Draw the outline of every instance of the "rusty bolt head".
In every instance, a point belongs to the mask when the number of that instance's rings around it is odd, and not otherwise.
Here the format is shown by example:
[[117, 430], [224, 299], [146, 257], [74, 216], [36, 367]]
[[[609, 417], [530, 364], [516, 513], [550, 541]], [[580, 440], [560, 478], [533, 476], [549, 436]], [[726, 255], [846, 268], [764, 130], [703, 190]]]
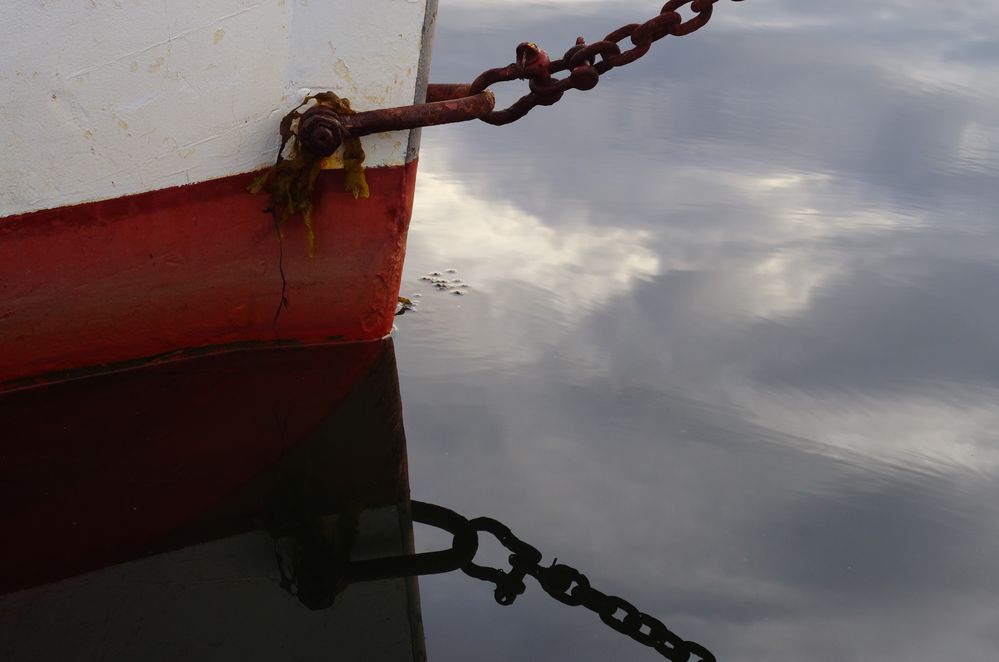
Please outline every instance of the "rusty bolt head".
[[343, 142], [344, 132], [342, 124], [338, 114], [327, 106], [318, 105], [305, 112], [299, 122], [298, 133], [298, 138], [301, 145], [311, 152], [323, 157], [329, 157], [336, 151]]

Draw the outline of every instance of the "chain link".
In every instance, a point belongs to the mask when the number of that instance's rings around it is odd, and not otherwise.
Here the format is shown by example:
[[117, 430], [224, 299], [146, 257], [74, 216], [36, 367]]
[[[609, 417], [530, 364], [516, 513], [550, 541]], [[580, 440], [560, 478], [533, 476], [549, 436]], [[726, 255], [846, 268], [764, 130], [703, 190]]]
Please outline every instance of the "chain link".
[[[539, 105], [551, 105], [560, 100], [565, 91], [573, 89], [586, 91], [596, 86], [601, 75], [616, 67], [627, 65], [647, 54], [653, 43], [669, 35], [682, 36], [694, 32], [707, 24], [711, 17], [715, 0], [671, 0], [663, 6], [660, 14], [645, 22], [628, 24], [613, 31], [599, 41], [589, 44], [581, 37], [560, 59], [551, 61], [547, 53], [531, 42], [522, 43], [516, 48], [517, 61], [504, 67], [487, 70], [475, 79], [464, 91], [468, 97], [480, 93], [496, 83], [521, 79], [528, 79], [530, 92], [505, 109], [494, 110], [478, 119], [494, 125], [502, 125], [518, 120]], [[677, 11], [688, 4], [695, 15], [685, 21]], [[632, 47], [622, 50], [620, 43], [629, 38]], [[567, 76], [557, 80], [552, 74], [569, 71]]]

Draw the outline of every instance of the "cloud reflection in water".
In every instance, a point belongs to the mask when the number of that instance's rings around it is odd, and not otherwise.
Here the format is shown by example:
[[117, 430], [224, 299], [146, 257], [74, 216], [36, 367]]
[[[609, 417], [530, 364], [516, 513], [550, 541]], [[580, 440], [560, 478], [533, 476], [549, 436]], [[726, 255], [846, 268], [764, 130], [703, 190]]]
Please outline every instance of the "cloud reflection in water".
[[[999, 24], [999, 8], [979, 1], [947, 8], [916, 2], [812, 4], [759, 0], [738, 5], [720, 2], [710, 26], [695, 35], [662, 43], [649, 57], [502, 130], [478, 124], [426, 132], [404, 287], [417, 289], [420, 273], [453, 265], [473, 287], [467, 297], [424, 296], [420, 313], [400, 320], [399, 355], [415, 495], [502, 518], [527, 540], [587, 572], [596, 585], [631, 601], [728, 660], [994, 660], [999, 646], [994, 615], [999, 612], [999, 442], [999, 286], [999, 186], [999, 84], [993, 75], [999, 52], [981, 45]], [[423, 582], [429, 646], [433, 659], [651, 659], [648, 652], [529, 587], [524, 603], [504, 610], [489, 603], [489, 591], [459, 576]], [[560, 3], [537, 13], [531, 5], [501, 12], [468, 5], [442, 8], [433, 79], [462, 80], [476, 73], [468, 68], [528, 37], [545, 46], [566, 44], [566, 24], [592, 39], [636, 16], [634, 3]]]

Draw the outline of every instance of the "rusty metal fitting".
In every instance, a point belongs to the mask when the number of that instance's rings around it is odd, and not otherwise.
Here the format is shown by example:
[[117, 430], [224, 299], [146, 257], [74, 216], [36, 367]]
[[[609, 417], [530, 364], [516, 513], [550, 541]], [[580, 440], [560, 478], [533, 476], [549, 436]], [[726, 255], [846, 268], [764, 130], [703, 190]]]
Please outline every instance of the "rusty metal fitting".
[[361, 112], [342, 117], [343, 127], [349, 136], [358, 137], [374, 133], [453, 123], [483, 118], [493, 111], [495, 104], [495, 95], [489, 90], [484, 90], [474, 95], [447, 99], [416, 105]]
[[316, 105], [303, 114], [299, 122], [298, 131], [298, 139], [301, 145], [312, 153], [325, 157], [331, 156], [339, 147], [342, 143], [344, 138], [344, 129], [341, 117], [332, 109], [323, 105]]
[[484, 90], [475, 95], [451, 97], [467, 91], [468, 86], [462, 85], [433, 86], [433, 98], [440, 99], [429, 103], [345, 114], [339, 114], [326, 105], [316, 105], [305, 112], [299, 121], [298, 138], [301, 145], [313, 153], [325, 157], [332, 155], [347, 137], [354, 138], [376, 133], [452, 123], [484, 118], [492, 112], [495, 105], [495, 97], [491, 91]]

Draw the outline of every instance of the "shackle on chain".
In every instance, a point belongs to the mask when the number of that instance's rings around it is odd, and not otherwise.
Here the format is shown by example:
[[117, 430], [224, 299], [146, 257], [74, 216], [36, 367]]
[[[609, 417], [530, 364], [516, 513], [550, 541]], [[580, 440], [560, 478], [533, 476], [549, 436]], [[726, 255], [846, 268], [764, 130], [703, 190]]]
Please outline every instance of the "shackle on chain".
[[[643, 23], [628, 24], [606, 35], [602, 40], [589, 44], [580, 36], [559, 60], [552, 61], [545, 51], [532, 42], [524, 42], [515, 47], [516, 60], [507, 66], [486, 70], [470, 84], [432, 84], [428, 86], [425, 103], [342, 115], [325, 105], [316, 105], [307, 110], [299, 121], [297, 134], [299, 145], [319, 156], [330, 157], [347, 138], [355, 138], [377, 133], [460, 122], [478, 119], [493, 125], [504, 125], [518, 120], [535, 107], [551, 105], [559, 101], [567, 90], [590, 90], [598, 84], [601, 75], [615, 68], [633, 62], [646, 54], [653, 43], [669, 35], [682, 36], [695, 32], [710, 21], [715, 0], [669, 0], [658, 15]], [[528, 79], [529, 92], [507, 108], [495, 110], [495, 97], [488, 88], [496, 83]], [[694, 17], [684, 20], [678, 11], [689, 4]], [[625, 50], [618, 44], [627, 38], [633, 46]], [[564, 71], [569, 73], [560, 79], [553, 75]]]

